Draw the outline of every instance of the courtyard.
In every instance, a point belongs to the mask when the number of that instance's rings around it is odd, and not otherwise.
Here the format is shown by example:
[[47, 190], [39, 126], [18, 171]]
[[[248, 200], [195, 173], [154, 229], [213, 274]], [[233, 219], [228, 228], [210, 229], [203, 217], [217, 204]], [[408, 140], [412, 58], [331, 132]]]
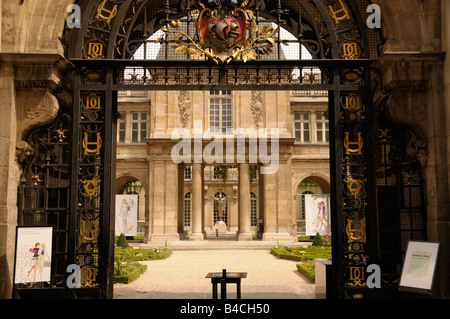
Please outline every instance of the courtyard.
[[[298, 272], [296, 266], [297, 262], [293, 261], [280, 259], [270, 253], [269, 249], [250, 249], [190, 250], [180, 249], [174, 251], [169, 259], [141, 262], [148, 266], [147, 271], [131, 284], [114, 284], [114, 299], [212, 299], [212, 286], [210, 280], [204, 277], [210, 272], [220, 272], [225, 269], [230, 272], [247, 272], [247, 278], [242, 279], [241, 286], [242, 299], [315, 299], [315, 285]], [[236, 290], [235, 285], [227, 285], [227, 298], [236, 300]]]

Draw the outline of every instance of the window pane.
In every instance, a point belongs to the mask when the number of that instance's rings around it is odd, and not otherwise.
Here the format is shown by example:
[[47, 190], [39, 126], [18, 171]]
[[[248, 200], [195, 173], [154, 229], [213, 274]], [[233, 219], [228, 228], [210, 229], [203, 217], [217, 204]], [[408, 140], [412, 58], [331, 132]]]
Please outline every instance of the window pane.
[[305, 131], [304, 134], [304, 142], [309, 142], [310, 140], [310, 136], [309, 131]]
[[141, 115], [141, 119], [142, 121], [146, 121], [147, 119], [147, 114], [146, 113], [142, 113]]
[[137, 113], [132, 113], [132, 119], [135, 120], [139, 120], [139, 114]]
[[125, 141], [125, 131], [120, 131], [119, 134], [119, 141], [120, 143], [124, 143]]
[[132, 142], [136, 143], [139, 142], [138, 137], [138, 133], [137, 131], [133, 131], [132, 134]]
[[322, 131], [317, 131], [317, 141], [319, 142], [323, 142], [323, 135]]
[[309, 113], [304, 113], [303, 115], [303, 119], [306, 121], [310, 120], [309, 119]]

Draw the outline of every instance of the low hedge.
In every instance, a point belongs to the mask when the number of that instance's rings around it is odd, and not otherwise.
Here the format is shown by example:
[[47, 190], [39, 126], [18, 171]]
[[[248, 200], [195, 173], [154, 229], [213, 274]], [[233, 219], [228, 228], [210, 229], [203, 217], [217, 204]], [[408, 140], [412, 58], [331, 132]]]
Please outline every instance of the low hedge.
[[147, 270], [147, 265], [143, 265], [139, 263], [130, 263], [132, 264], [127, 264], [121, 275], [115, 275], [114, 278], [114, 283], [121, 283], [126, 284], [130, 283], [135, 280], [142, 274]]
[[115, 248], [115, 255], [118, 256], [126, 255], [126, 259], [129, 261], [138, 261], [155, 260], [159, 260], [168, 258], [172, 254], [172, 250], [168, 248], [164, 248], [160, 249], [159, 248], [149, 249], [136, 249], [128, 248], [130, 249], [122, 248]]
[[114, 258], [115, 262], [114, 283], [121, 283], [128, 284], [135, 280], [143, 273], [147, 270], [147, 265], [143, 265], [139, 263], [140, 261], [159, 260], [168, 258], [172, 254], [172, 250], [166, 247], [162, 248], [146, 249], [120, 248], [116, 248]]
[[306, 262], [298, 263], [297, 266], [297, 270], [304, 275], [313, 283], [315, 283], [315, 262], [313, 261], [304, 261]]
[[317, 259], [332, 259], [331, 246], [311, 246], [306, 248], [300, 247], [295, 248], [291, 248], [284, 246], [278, 246], [271, 249], [271, 253], [280, 258], [289, 260], [298, 261], [300, 262], [305, 261]]
[[298, 271], [304, 275], [313, 283], [315, 283], [315, 259], [331, 259], [332, 257], [331, 246], [311, 246], [306, 248], [300, 247], [295, 248], [291, 248], [284, 246], [278, 246], [271, 249], [271, 253], [279, 258], [284, 259], [291, 260], [301, 262], [296, 265]]

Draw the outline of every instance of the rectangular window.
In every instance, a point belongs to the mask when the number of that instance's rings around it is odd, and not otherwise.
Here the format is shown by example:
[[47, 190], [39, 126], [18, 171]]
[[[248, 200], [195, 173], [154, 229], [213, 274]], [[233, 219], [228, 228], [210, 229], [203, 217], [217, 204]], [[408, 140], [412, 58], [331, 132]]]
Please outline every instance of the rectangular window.
[[308, 113], [295, 113], [295, 134], [296, 142], [300, 142], [309, 143], [311, 140], [310, 127], [310, 114]]
[[190, 227], [191, 225], [191, 193], [187, 193], [185, 196], [184, 201], [184, 226], [186, 227]]
[[144, 143], [147, 136], [147, 114], [145, 113], [132, 113], [132, 142], [135, 143]]
[[186, 168], [185, 166], [184, 173], [184, 179], [188, 181], [192, 180], [192, 166], [187, 166]]
[[224, 134], [232, 133], [232, 97], [231, 99], [232, 91], [210, 91], [210, 131], [217, 133], [226, 133]]
[[118, 143], [125, 143], [126, 129], [126, 113], [122, 113], [119, 119], [118, 120], [118, 125], [117, 123], [118, 129]]
[[317, 135], [317, 142], [322, 143], [320, 142], [325, 143], [329, 142], [329, 121], [324, 117], [322, 113], [318, 112], [316, 114], [316, 119], [317, 131], [316, 129]]
[[251, 199], [250, 203], [251, 213], [251, 226], [257, 226], [257, 198], [255, 194], [253, 193], [251, 193]]

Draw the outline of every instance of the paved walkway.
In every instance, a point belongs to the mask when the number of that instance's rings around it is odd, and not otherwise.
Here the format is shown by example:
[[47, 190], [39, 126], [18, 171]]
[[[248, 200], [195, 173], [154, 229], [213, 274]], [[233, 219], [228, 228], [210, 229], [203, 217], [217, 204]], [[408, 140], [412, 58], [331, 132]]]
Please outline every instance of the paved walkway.
[[[231, 272], [247, 272], [249, 276], [241, 281], [242, 299], [314, 299], [315, 287], [301, 274], [297, 270], [295, 261], [282, 260], [274, 256], [266, 249], [248, 249], [190, 250], [174, 250], [172, 256], [165, 260], [149, 261], [144, 262], [148, 267], [146, 272], [135, 281], [127, 285], [119, 284], [114, 284], [114, 299], [212, 299], [212, 286], [210, 280], [205, 278], [206, 274], [210, 272], [221, 272], [223, 268]], [[227, 285], [228, 299], [236, 299], [236, 294], [235, 284]]]

